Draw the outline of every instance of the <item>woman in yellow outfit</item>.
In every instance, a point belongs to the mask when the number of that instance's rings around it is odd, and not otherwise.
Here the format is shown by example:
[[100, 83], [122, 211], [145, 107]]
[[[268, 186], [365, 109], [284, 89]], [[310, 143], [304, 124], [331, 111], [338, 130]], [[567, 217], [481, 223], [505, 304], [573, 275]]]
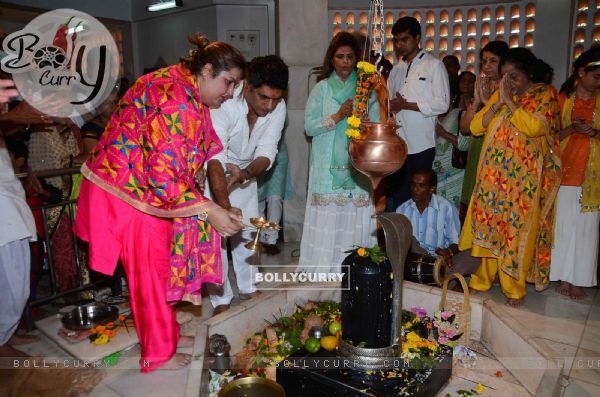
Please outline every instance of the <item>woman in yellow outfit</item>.
[[487, 291], [498, 274], [502, 291], [508, 297], [507, 304], [513, 306], [522, 305], [526, 292], [526, 281], [535, 283], [538, 290], [546, 288], [549, 282], [549, 275], [552, 239], [553, 205], [560, 182], [560, 171], [559, 144], [556, 134], [559, 119], [557, 95], [556, 90], [549, 84], [552, 78], [552, 68], [525, 48], [513, 48], [503, 57], [501, 68], [503, 76], [498, 89], [490, 98], [485, 107], [476, 114], [470, 125], [473, 136], [485, 136], [479, 161], [476, 182], [459, 243], [459, 250], [472, 249], [472, 256], [482, 257], [482, 264], [471, 277], [470, 286], [474, 290]]

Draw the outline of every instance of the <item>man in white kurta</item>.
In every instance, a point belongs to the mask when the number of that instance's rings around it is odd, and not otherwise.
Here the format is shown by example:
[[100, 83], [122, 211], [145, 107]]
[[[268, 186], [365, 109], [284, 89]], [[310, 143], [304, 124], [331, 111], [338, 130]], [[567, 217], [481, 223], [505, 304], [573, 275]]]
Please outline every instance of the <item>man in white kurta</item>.
[[411, 198], [410, 188], [411, 176], [416, 170], [431, 169], [435, 155], [436, 137], [435, 127], [437, 116], [444, 113], [449, 109], [450, 93], [448, 76], [444, 63], [421, 49], [419, 45], [421, 38], [421, 28], [419, 23], [414, 17], [401, 17], [392, 28], [394, 39], [394, 49], [399, 62], [393, 68], [388, 80], [388, 87], [390, 99], [390, 112], [394, 114], [399, 126], [398, 133], [407, 142], [408, 154], [405, 164], [400, 170], [386, 178], [386, 211], [393, 212], [400, 205]]
[[[233, 98], [223, 103], [219, 109], [210, 110], [213, 125], [224, 147], [223, 151], [208, 162], [208, 184], [212, 199], [226, 209], [233, 207], [241, 209], [245, 224], [250, 225], [250, 218], [259, 216], [256, 178], [271, 167], [277, 154], [277, 149], [286, 117], [286, 106], [283, 98], [288, 82], [288, 68], [279, 57], [272, 55], [253, 59], [249, 65], [247, 78], [243, 86], [239, 88]], [[241, 299], [249, 299], [257, 294], [253, 274], [257, 269], [258, 255], [243, 246], [253, 238], [254, 232], [247, 229], [229, 238], [232, 252], [233, 266]], [[222, 252], [224, 281], [222, 294], [211, 294], [210, 298], [216, 314], [228, 309], [234, 295], [228, 277], [228, 266], [226, 240], [222, 240]]]
[[20, 181], [16, 178], [8, 151], [4, 139], [0, 136], [0, 293], [0, 301], [2, 305], [0, 312], [0, 347], [4, 352], [4, 347], [9, 341], [15, 332], [28, 299], [30, 288], [30, 252], [29, 241], [35, 241], [37, 236], [33, 215], [25, 199], [25, 192]]

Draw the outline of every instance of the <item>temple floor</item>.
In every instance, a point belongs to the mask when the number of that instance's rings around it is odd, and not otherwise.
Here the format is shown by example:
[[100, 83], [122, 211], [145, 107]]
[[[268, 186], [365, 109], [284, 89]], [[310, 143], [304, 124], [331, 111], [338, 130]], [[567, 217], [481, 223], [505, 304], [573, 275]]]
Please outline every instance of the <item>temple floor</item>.
[[[472, 390], [478, 383], [486, 386], [483, 396], [600, 396], [600, 294], [597, 288], [586, 288], [586, 299], [578, 303], [555, 292], [556, 282], [545, 291], [539, 294], [530, 286], [525, 303], [520, 309], [504, 306], [505, 298], [497, 284], [488, 292], [473, 297], [474, 306], [479, 305], [482, 314], [473, 317], [471, 321], [479, 321], [483, 326], [473, 327], [471, 348], [477, 353], [478, 358], [476, 368], [465, 368], [455, 360], [451, 382], [437, 395], [444, 396], [447, 392], [454, 396], [458, 390]], [[202, 363], [206, 334], [233, 327], [245, 334], [239, 337], [244, 339], [257, 329], [248, 329], [240, 325], [248, 311], [257, 310], [266, 320], [270, 304], [275, 302], [276, 291], [267, 291], [259, 298], [244, 302], [234, 299], [231, 310], [211, 319], [212, 309], [209, 299], [204, 299], [201, 307], [181, 304], [178, 308], [178, 320], [183, 323], [182, 334], [196, 337], [195, 348], [179, 349], [180, 352], [193, 353], [194, 359], [190, 367], [176, 371], [156, 371], [150, 374], [141, 374], [138, 369], [139, 345], [135, 345], [122, 353], [116, 367], [98, 370], [97, 376], [88, 377], [91, 383], [76, 395], [84, 395], [93, 387], [89, 397], [151, 397], [168, 396], [195, 397], [201, 395]], [[40, 341], [30, 345], [21, 345], [18, 349], [34, 357], [69, 357], [49, 338], [36, 330], [31, 333], [41, 335]], [[261, 265], [281, 266], [297, 264], [298, 243], [280, 244], [282, 251], [279, 255], [262, 255]], [[434, 295], [432, 302], [439, 301], [439, 289], [409, 283], [410, 291]], [[286, 294], [297, 298], [302, 295], [301, 290]], [[239, 344], [232, 343], [232, 352], [239, 350]], [[13, 390], [10, 395], [31, 395]], [[28, 382], [36, 382], [36, 376], [30, 376]], [[412, 302], [405, 296], [405, 307]], [[34, 395], [58, 395], [50, 393]], [[77, 381], [86, 382], [85, 378]]]

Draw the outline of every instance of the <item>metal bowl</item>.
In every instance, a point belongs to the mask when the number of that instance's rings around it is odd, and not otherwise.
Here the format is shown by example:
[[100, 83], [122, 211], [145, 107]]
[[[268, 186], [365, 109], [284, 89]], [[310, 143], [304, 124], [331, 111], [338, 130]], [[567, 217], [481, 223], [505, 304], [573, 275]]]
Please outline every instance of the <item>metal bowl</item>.
[[285, 397], [285, 392], [282, 386], [275, 382], [269, 379], [257, 377], [243, 377], [226, 384], [219, 392], [218, 397]]
[[114, 321], [118, 318], [119, 314], [118, 308], [114, 306], [96, 305], [78, 306], [69, 313], [65, 314], [62, 318], [62, 323], [65, 328], [71, 330], [87, 330], [99, 325]]

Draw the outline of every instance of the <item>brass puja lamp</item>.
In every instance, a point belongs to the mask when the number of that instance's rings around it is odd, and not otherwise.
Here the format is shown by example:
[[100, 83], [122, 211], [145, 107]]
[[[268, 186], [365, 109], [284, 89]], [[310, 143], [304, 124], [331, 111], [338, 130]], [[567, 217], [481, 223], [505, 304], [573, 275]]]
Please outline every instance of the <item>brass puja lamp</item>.
[[256, 234], [253, 240], [245, 244], [245, 247], [250, 250], [256, 252], [260, 254], [263, 249], [262, 245], [259, 240], [260, 234], [263, 229], [274, 230], [280, 230], [281, 226], [275, 222], [271, 222], [267, 221], [264, 217], [256, 217], [254, 218], [250, 218], [250, 222], [253, 226], [247, 226], [247, 227], [256, 229]]

